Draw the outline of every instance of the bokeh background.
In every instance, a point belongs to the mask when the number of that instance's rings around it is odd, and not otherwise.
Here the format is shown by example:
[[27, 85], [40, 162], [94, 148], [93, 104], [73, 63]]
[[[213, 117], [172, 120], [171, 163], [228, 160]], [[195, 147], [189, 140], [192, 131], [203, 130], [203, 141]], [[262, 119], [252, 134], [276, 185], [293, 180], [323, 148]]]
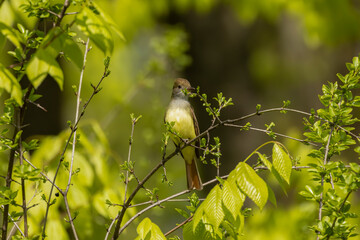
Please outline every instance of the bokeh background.
[[[114, 21], [125, 37], [126, 42], [114, 33], [115, 48], [111, 55], [110, 76], [103, 82], [101, 91], [90, 104], [80, 125], [81, 136], [77, 163], [81, 170], [74, 178], [73, 196], [70, 205], [80, 213], [75, 223], [82, 239], [102, 239], [106, 232], [105, 226], [119, 209], [115, 207], [108, 207], [105, 203], [106, 198], [115, 203], [121, 203], [124, 189], [120, 176], [120, 164], [126, 160], [131, 126], [129, 114], [143, 115], [135, 129], [132, 159], [135, 163], [135, 173], [140, 179], [161, 160], [162, 135], [164, 131], [163, 116], [170, 97], [173, 80], [177, 77], [186, 78], [211, 98], [221, 91], [227, 97], [231, 97], [235, 105], [224, 110], [222, 119], [235, 118], [254, 112], [258, 103], [264, 108], [281, 107], [284, 100], [291, 100], [291, 107], [308, 112], [321, 106], [318, 100], [322, 84], [336, 80], [336, 73], [347, 73], [345, 63], [360, 53], [360, 2], [355, 0], [256, 0], [158, 0], [154, 1], [132, 0], [104, 0], [96, 2]], [[65, 74], [64, 90], [60, 91], [55, 82], [50, 77], [37, 89], [43, 96], [39, 103], [49, 111], [45, 112], [35, 107], [30, 107], [25, 121], [30, 124], [23, 133], [29, 138], [40, 137], [41, 148], [32, 155], [32, 161], [46, 169], [51, 177], [67, 131], [67, 120], [73, 120], [75, 111], [75, 96], [71, 85], [78, 84], [80, 69], [63, 59], [59, 59]], [[313, 235], [307, 227], [315, 222], [317, 205], [303, 200], [297, 193], [309, 182], [309, 176], [303, 171], [294, 173], [291, 186], [286, 195], [272, 178], [263, 175], [272, 185], [278, 200], [277, 207], [270, 204], [260, 213], [249, 201], [248, 206], [254, 208], [254, 214], [245, 220], [244, 239], [314, 239]], [[219, 136], [222, 144], [221, 175], [225, 175], [256, 148], [270, 138], [263, 133], [222, 128], [212, 132], [213, 136]], [[271, 122], [275, 123], [274, 131], [303, 139], [302, 115], [273, 113], [249, 119], [254, 127], [263, 128]], [[171, 187], [161, 181], [161, 171], [145, 186], [150, 189], [158, 186], [160, 198], [170, 195], [186, 188], [184, 162], [179, 156], [167, 163], [168, 178], [174, 183]], [[172, 208], [185, 208], [186, 203], [164, 203], [165, 208], [152, 209], [142, 217], [148, 216], [166, 232], [185, 219]], [[102, 75], [104, 54], [94, 45], [88, 56], [82, 98], [86, 101], [92, 90], [90, 83], [96, 84]], [[21, 0], [4, 1], [0, 11], [0, 20], [9, 23], [20, 23], [30, 29], [38, 26], [34, 19], [30, 19], [20, 11]], [[63, 206], [59, 198], [50, 228], [56, 232], [52, 239], [67, 239], [68, 226], [57, 219], [65, 216]], [[300, 158], [300, 164], [307, 164], [306, 153], [310, 148], [290, 140], [277, 138], [286, 145], [294, 158]], [[202, 131], [209, 127], [211, 120], [197, 98], [192, 100]], [[213, 178], [216, 173], [214, 166], [200, 164], [200, 171], [204, 182]], [[32, 210], [32, 224], [40, 223], [43, 212], [40, 205]], [[125, 233], [124, 239], [134, 239], [137, 220]], [[11, 61], [5, 54], [12, 47], [8, 43], [1, 52], [2, 61]], [[144, 190], [134, 202], [148, 200]], [[204, 197], [211, 188], [207, 187], [199, 196]], [[359, 199], [353, 199], [353, 206], [359, 205]], [[6, 172], [6, 165], [1, 164], [2, 173]], [[63, 169], [63, 177], [65, 182], [67, 172]], [[62, 236], [57, 230], [62, 227]], [[342, 157], [354, 158], [350, 154]], [[6, 161], [6, 153], [1, 157]], [[60, 175], [59, 184], [63, 181]]]

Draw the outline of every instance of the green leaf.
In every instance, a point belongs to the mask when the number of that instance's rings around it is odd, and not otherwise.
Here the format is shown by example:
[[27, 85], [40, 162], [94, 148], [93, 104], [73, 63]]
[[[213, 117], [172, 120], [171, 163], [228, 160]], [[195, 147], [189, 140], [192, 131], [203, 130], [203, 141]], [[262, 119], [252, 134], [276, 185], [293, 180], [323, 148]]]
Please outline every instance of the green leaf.
[[203, 206], [204, 204], [204, 213], [207, 219], [212, 226], [216, 229], [218, 228], [223, 219], [225, 215], [223, 210], [222, 207], [222, 189], [218, 186], [220, 185], [216, 185], [210, 192], [202, 204]]
[[47, 51], [47, 54], [54, 58], [54, 59], [59, 55], [60, 51], [63, 51], [63, 46], [66, 38], [63, 31], [60, 27], [56, 27], [52, 29], [51, 29], [45, 37], [41, 44], [40, 48], [41, 48]]
[[137, 229], [138, 237], [137, 236], [136, 240], [166, 240], [166, 238], [157, 225], [151, 222], [152, 221], [148, 218], [146, 218], [138, 225]]
[[184, 210], [179, 208], [175, 208], [175, 212], [176, 211], [181, 215], [186, 218], [190, 217], [189, 216], [189, 214]]
[[222, 192], [222, 201], [224, 206], [232, 215], [235, 220], [240, 214], [241, 208], [245, 200], [245, 196], [237, 187], [235, 183], [230, 183], [229, 181], [225, 181], [223, 185]]
[[206, 228], [204, 223], [202, 222], [200, 222], [196, 227], [194, 231], [194, 223], [195, 222], [191, 221], [184, 226], [183, 231], [183, 236], [184, 240], [192, 240], [196, 239], [203, 240], [212, 240], [214, 239], [211, 234], [210, 229], [208, 229]]
[[273, 161], [273, 165], [274, 167], [283, 179], [289, 184], [290, 182], [291, 173], [292, 169], [292, 164], [291, 160], [288, 155], [279, 144], [275, 143], [273, 148], [272, 155]]
[[273, 191], [270, 187], [269, 185], [268, 187], [268, 193], [269, 197], [268, 197], [270, 202], [276, 207], [277, 207], [277, 203], [275, 195]]
[[241, 191], [247, 196], [261, 209], [263, 208], [266, 203], [268, 199], [268, 192], [267, 185], [262, 178], [259, 177], [253, 169], [249, 165], [244, 162], [240, 162], [235, 169], [231, 172], [229, 176], [228, 181], [236, 181]]
[[17, 80], [8, 69], [6, 69], [0, 62], [0, 89], [3, 89], [7, 91], [11, 96], [20, 106], [23, 104], [22, 99], [22, 92], [21, 87], [18, 81]]
[[97, 8], [96, 9], [99, 13], [99, 14], [104, 21], [105, 21], [107, 26], [111, 26], [110, 27], [123, 41], [127, 41], [126, 40], [123, 34], [119, 29], [118, 25], [109, 17], [109, 14], [105, 14], [101, 8], [94, 2], [92, 2], [92, 5]]
[[58, 84], [62, 91], [64, 78], [62, 70], [57, 62], [50, 52], [46, 49], [39, 48], [35, 54], [32, 57], [29, 63], [26, 68], [26, 73], [30, 81], [35, 88], [38, 88], [48, 74], [51, 75]]
[[[267, 159], [265, 155], [257, 152], [258, 156], [259, 156], [261, 161], [269, 170], [274, 176], [277, 180], [282, 188], [285, 194], [286, 194], [286, 188], [288, 185], [288, 184], [280, 175], [276, 169], [275, 169], [273, 164]], [[276, 205], [276, 199], [275, 202], [271, 201], [270, 196], [271, 198], [270, 194], [273, 192], [270, 192], [272, 190], [269, 190], [269, 200], [275, 205]]]
[[112, 36], [110, 31], [106, 24], [99, 15], [97, 15], [92, 11], [88, 8], [83, 8], [81, 12], [77, 15], [76, 19], [78, 28], [86, 35], [103, 51], [105, 55], [110, 55], [108, 54], [112, 52], [114, 43], [113, 42]]
[[195, 229], [199, 226], [197, 226], [201, 221], [203, 217], [204, 211], [204, 206], [205, 206], [202, 202], [198, 208], [195, 213], [193, 217], [192, 225], [193, 227], [193, 231], [195, 231]]
[[273, 167], [271, 163], [266, 157], [265, 155], [258, 152], [257, 153], [258, 155], [263, 164], [271, 171], [272, 167]]
[[65, 39], [63, 50], [66, 58], [68, 58], [80, 69], [82, 68], [83, 62], [83, 54], [80, 48], [76, 42], [71, 38], [66, 38], [66, 41]]
[[14, 29], [2, 22], [0, 22], [0, 35], [2, 35], [6, 37], [10, 42], [14, 44], [17, 48], [21, 49], [21, 38], [18, 36], [16, 31], [14, 31]]

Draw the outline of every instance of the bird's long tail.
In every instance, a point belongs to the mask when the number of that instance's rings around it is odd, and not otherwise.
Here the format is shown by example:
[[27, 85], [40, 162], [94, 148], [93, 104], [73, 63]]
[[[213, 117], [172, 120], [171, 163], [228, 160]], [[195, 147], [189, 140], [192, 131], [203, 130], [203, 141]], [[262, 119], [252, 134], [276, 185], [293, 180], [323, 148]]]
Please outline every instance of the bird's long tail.
[[187, 180], [188, 189], [190, 190], [194, 189], [194, 188], [198, 190], [202, 190], [203, 186], [201, 180], [197, 167], [196, 162], [197, 159], [195, 157], [191, 162], [191, 164], [189, 164], [185, 161], [186, 168]]

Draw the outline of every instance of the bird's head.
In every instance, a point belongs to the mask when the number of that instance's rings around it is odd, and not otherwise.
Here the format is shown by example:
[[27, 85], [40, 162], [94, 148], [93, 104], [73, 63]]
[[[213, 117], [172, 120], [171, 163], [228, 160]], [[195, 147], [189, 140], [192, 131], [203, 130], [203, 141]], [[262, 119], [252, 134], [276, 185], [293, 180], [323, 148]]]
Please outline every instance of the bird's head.
[[195, 90], [190, 84], [188, 80], [181, 78], [177, 78], [174, 83], [173, 88], [172, 97], [175, 98], [180, 98], [187, 99], [187, 97], [184, 92], [184, 90], [188, 90], [186, 91], [191, 92], [194, 90]]

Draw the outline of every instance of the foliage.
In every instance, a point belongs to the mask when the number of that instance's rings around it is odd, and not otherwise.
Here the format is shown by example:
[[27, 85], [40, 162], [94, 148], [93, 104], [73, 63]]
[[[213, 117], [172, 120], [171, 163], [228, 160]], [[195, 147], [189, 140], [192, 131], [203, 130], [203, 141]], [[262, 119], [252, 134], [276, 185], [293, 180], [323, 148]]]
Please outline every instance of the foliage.
[[349, 73], [344, 76], [340, 74], [337, 75], [340, 81], [339, 84], [337, 82], [324, 85], [322, 89], [323, 94], [318, 97], [325, 108], [317, 109], [317, 115], [310, 116], [309, 119], [305, 119], [305, 125], [309, 131], [304, 133], [308, 140], [320, 144], [319, 148], [312, 151], [308, 155], [316, 160], [311, 166], [310, 170], [313, 176], [314, 186], [306, 186], [306, 190], [299, 193], [309, 200], [315, 201], [319, 203], [319, 216], [318, 223], [311, 227], [318, 235], [320, 239], [329, 239], [333, 236], [342, 239], [346, 239], [358, 235], [353, 232], [355, 227], [347, 221], [350, 218], [358, 217], [355, 213], [350, 212], [351, 204], [348, 200], [350, 194], [356, 191], [360, 188], [358, 163], [350, 163], [347, 167], [343, 161], [330, 161], [334, 156], [340, 154], [351, 146], [356, 144], [355, 140], [359, 140], [358, 136], [354, 135], [351, 131], [355, 129], [353, 125], [360, 120], [353, 117], [352, 113], [354, 108], [359, 107], [358, 102], [359, 96], [353, 96], [354, 89], [359, 88], [359, 70], [359, 57], [354, 57], [352, 63], [348, 63], [347, 66]]

